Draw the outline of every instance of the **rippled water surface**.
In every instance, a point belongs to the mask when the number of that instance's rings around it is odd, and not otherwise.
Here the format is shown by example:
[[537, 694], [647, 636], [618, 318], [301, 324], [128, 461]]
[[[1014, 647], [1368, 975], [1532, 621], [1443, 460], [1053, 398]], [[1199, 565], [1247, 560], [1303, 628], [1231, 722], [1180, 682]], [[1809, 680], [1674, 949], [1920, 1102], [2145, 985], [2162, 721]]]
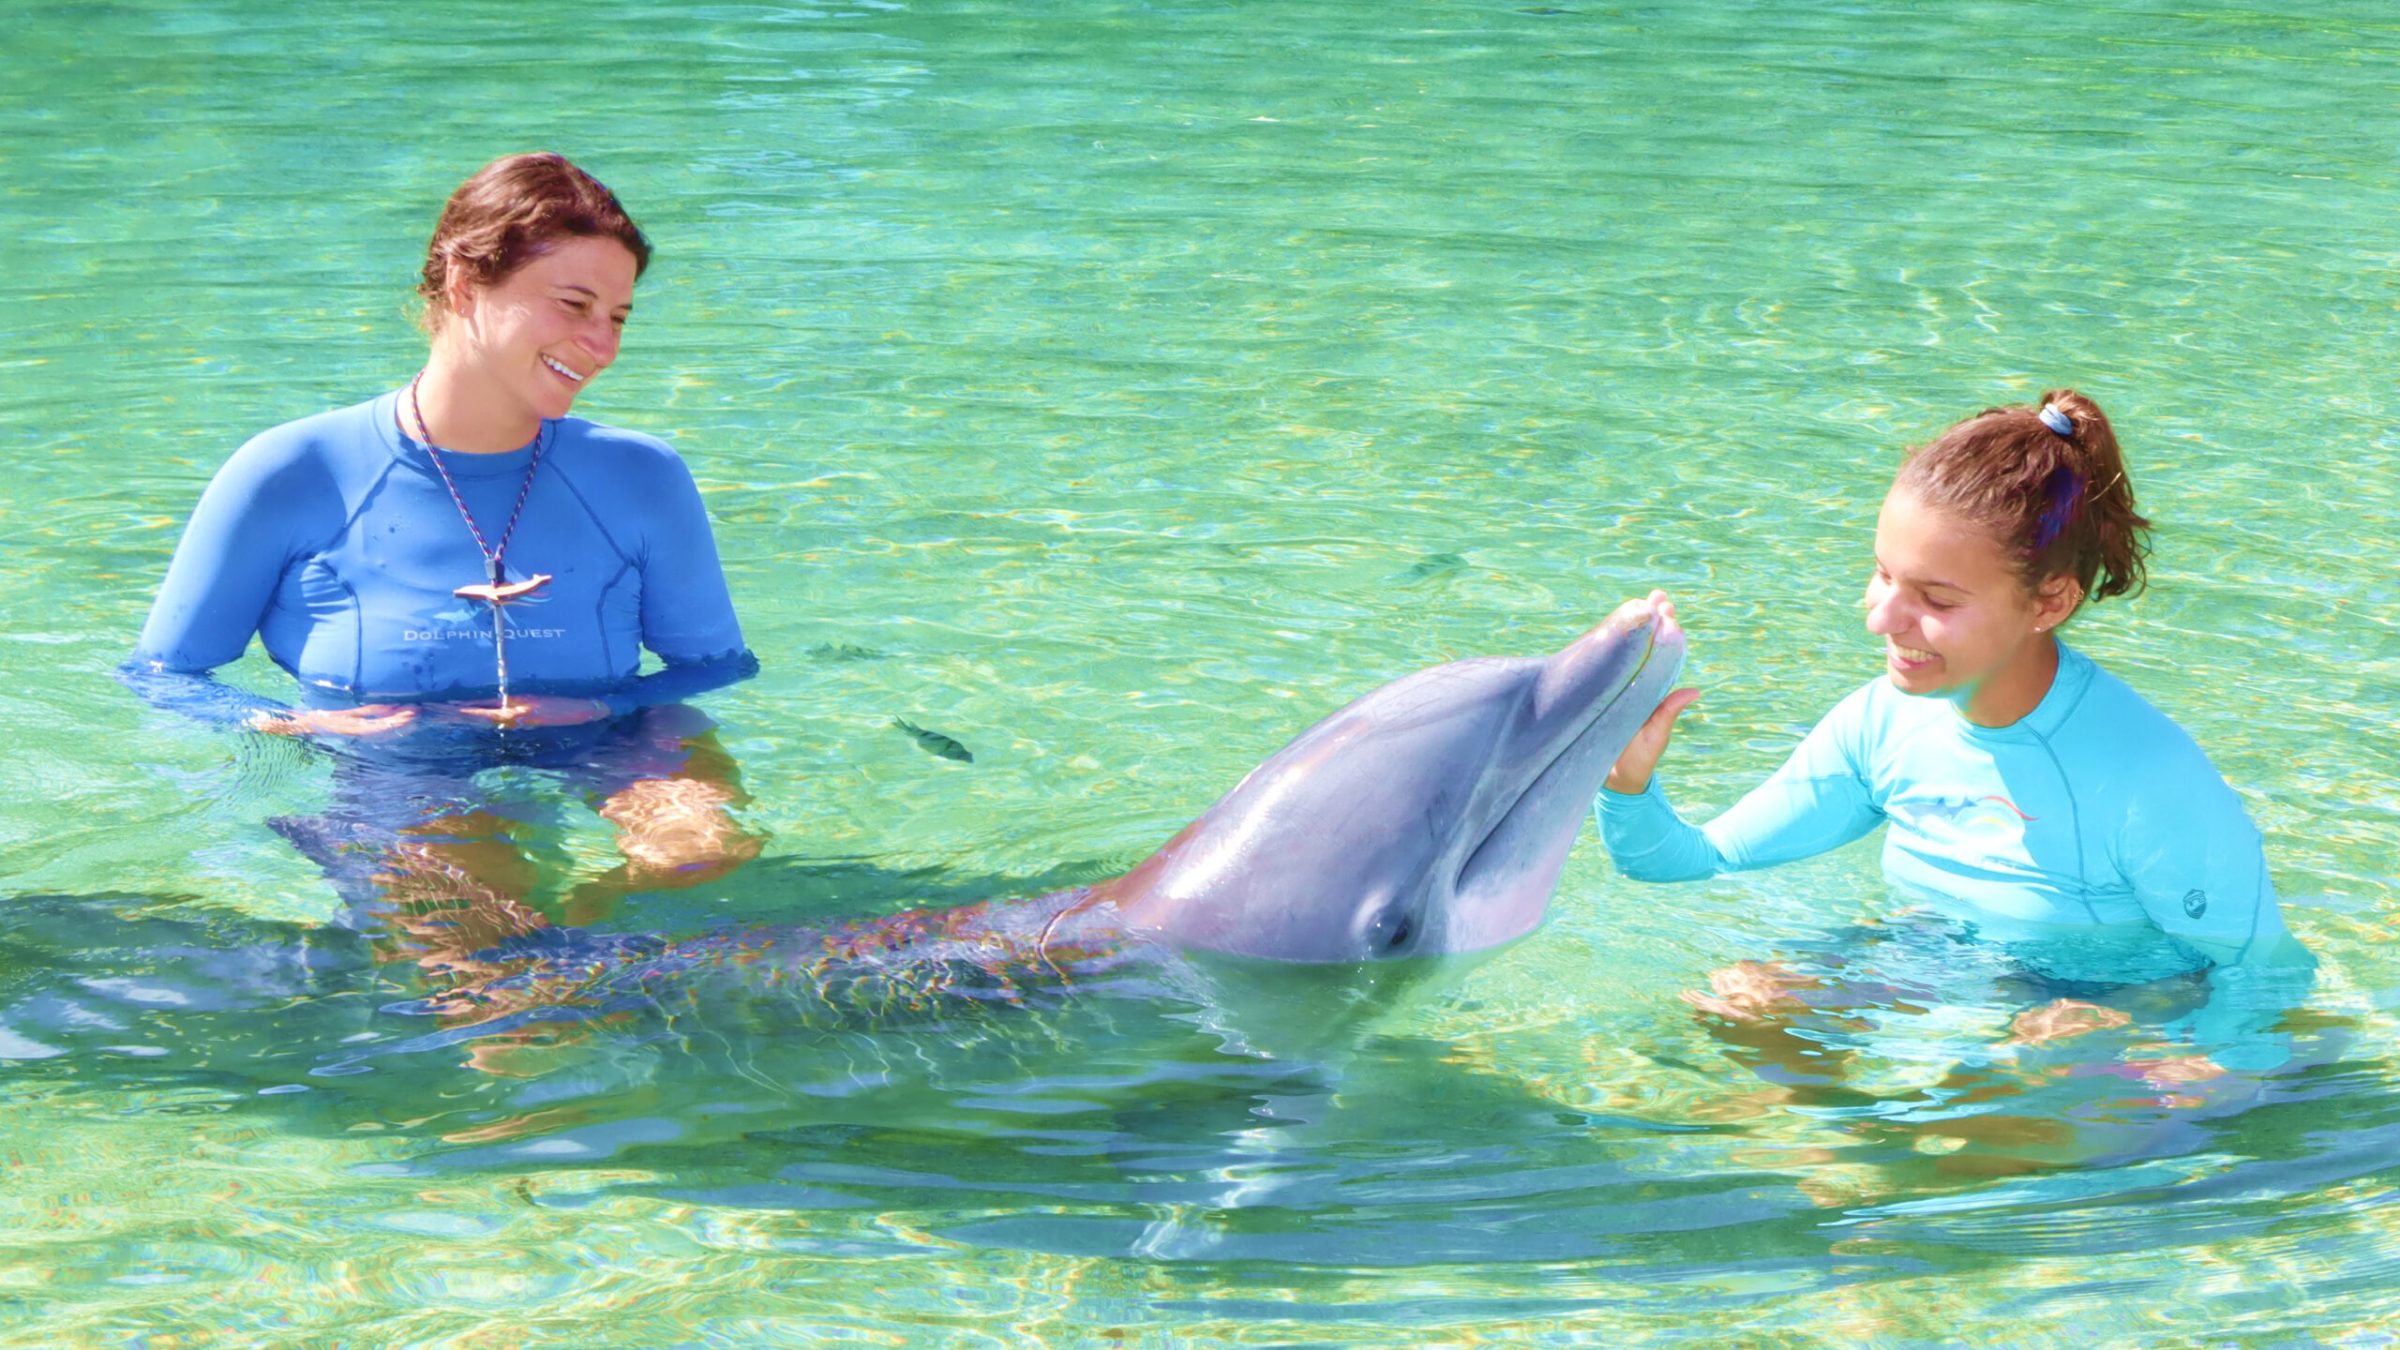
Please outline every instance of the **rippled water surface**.
[[[27, 1345], [1587, 1344], [2391, 1343], [2400, 1330], [2400, 1075], [2394, 1063], [2400, 450], [2391, 428], [2400, 24], [2383, 4], [2038, 4], [645, 6], [75, 5], [14, 5], [0, 47], [0, 661], [0, 1338]], [[1454, 655], [1543, 652], [1654, 583], [1679, 596], [1706, 698], [1672, 753], [1678, 796], [1695, 815], [1730, 802], [1877, 659], [1850, 607], [1895, 454], [1966, 412], [2074, 382], [2116, 418], [2159, 533], [2153, 590], [2080, 617], [2075, 639], [2193, 730], [2265, 825], [2293, 927], [2324, 961], [2314, 983], [2231, 1013], [2189, 987], [2101, 992], [2123, 1024], [2047, 1045], [2014, 1044], [2010, 1019], [2047, 998], [1976, 942], [1900, 912], [1866, 846], [1778, 872], [1677, 889], [1624, 884], [1587, 838], [1539, 935], [1468, 972], [1364, 1001], [1307, 980], [1089, 988], [1006, 1002], [711, 994], [549, 1020], [445, 1015], [405, 945], [334, 929], [339, 774], [318, 754], [153, 713], [112, 681], [204, 479], [252, 431], [404, 383], [423, 352], [403, 306], [440, 198], [488, 157], [561, 148], [618, 188], [659, 245], [624, 355], [582, 409], [674, 440], [705, 488], [762, 676], [704, 699], [770, 842], [758, 864], [711, 886], [583, 905], [615, 859], [609, 827], [553, 773], [519, 765], [477, 781], [523, 843], [518, 902], [628, 940], [746, 921], [816, 922], [1054, 889], [1128, 867], [1314, 717], [1383, 680]], [[1731, 961], [1774, 956], [1822, 977], [1820, 1006], [1772, 1035], [1715, 1025], [1676, 998]], [[972, 762], [932, 754], [896, 718], [958, 742]], [[255, 654], [234, 678], [283, 687]]]

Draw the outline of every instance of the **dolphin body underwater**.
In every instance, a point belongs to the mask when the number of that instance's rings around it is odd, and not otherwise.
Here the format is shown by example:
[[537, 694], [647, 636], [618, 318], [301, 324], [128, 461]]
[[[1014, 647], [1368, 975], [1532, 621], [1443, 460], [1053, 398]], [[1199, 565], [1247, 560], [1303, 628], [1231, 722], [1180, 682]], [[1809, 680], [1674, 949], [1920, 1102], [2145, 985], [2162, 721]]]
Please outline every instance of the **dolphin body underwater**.
[[488, 955], [501, 976], [389, 1008], [475, 1023], [552, 1016], [564, 1008], [671, 1007], [720, 975], [753, 994], [781, 993], [808, 1007], [889, 1009], [960, 999], [1007, 1003], [1164, 954], [1223, 959], [1255, 973], [1314, 967], [1336, 982], [1405, 958], [1482, 954], [1523, 937], [1539, 926], [1599, 783], [1675, 679], [1685, 653], [1683, 632], [1649, 600], [1629, 603], [1550, 657], [1466, 659], [1423, 670], [1369, 692], [1313, 726], [1263, 763], [1156, 853], [1120, 877], [1045, 895], [910, 912], [831, 927], [767, 926], [717, 930], [685, 938], [545, 928]]

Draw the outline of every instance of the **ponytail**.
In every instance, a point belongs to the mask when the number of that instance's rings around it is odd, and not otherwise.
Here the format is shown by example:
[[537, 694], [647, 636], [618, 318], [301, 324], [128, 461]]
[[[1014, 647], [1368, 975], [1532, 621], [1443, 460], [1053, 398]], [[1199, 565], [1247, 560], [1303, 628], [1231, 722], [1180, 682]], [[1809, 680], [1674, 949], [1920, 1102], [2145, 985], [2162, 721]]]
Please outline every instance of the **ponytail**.
[[2085, 598], [2096, 600], [2138, 592], [2145, 586], [2150, 522], [2139, 514], [2121, 449], [2105, 414], [2092, 400], [2070, 389], [2046, 391], [2037, 405], [1989, 409], [1949, 428], [1936, 440], [1909, 453], [1894, 485], [1907, 487], [1929, 506], [1949, 511], [1988, 530], [2016, 556], [2028, 591], [2061, 576], [2073, 577]]

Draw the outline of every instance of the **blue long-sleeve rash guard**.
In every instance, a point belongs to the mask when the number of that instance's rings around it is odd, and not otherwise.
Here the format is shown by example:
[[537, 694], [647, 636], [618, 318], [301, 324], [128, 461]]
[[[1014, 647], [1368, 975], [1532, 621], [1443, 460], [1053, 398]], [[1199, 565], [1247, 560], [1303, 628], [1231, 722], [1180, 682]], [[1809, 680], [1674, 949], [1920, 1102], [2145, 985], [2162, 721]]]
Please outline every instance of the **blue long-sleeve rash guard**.
[[1909, 696], [1879, 678], [1849, 695], [1813, 729], [1778, 772], [1702, 829], [1677, 816], [1657, 778], [1638, 796], [1603, 790], [1595, 809], [1603, 839], [1619, 869], [1635, 879], [1673, 882], [1768, 866], [1831, 850], [1888, 823], [1882, 858], [1886, 878], [1904, 891], [1955, 901], [1996, 933], [2148, 924], [2200, 957], [2188, 966], [2307, 961], [2286, 930], [2265, 863], [2261, 837], [2237, 797], [2189, 736], [2122, 682], [2061, 643], [2057, 678], [2034, 712], [2006, 728], [1976, 726], [1947, 698]]
[[[424, 446], [398, 431], [398, 393], [276, 427], [244, 444], [212, 478], [186, 529], [125, 674], [152, 701], [214, 720], [236, 720], [274, 703], [213, 682], [204, 673], [239, 657], [255, 633], [273, 660], [300, 681], [313, 703], [483, 698], [497, 689], [491, 607], [453, 596], [454, 588], [488, 579], [479, 550]], [[511, 580], [546, 572], [554, 579], [536, 595], [506, 606], [511, 690], [599, 694], [619, 709], [681, 697], [754, 673], [727, 590], [706, 513], [690, 473], [671, 449], [654, 438], [572, 417], [544, 423], [540, 463], [504, 557]], [[531, 446], [492, 455], [445, 453], [442, 461], [487, 541], [500, 542], [535, 452]], [[666, 667], [635, 680], [645, 645]]]

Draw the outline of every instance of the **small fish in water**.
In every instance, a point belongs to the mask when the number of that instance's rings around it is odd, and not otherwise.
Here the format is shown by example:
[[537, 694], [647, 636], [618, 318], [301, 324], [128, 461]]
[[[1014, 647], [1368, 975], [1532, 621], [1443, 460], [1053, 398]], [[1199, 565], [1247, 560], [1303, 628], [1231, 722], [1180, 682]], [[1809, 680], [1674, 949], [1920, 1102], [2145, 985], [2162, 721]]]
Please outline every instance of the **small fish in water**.
[[820, 644], [810, 649], [808, 655], [821, 660], [854, 661], [882, 659], [887, 653], [848, 642]]
[[1467, 560], [1457, 553], [1436, 553], [1423, 558], [1397, 577], [1398, 583], [1405, 586], [1429, 581], [1446, 580], [1466, 570], [1468, 566]]
[[949, 736], [920, 727], [903, 719], [893, 718], [892, 724], [912, 737], [920, 747], [935, 755], [964, 763], [973, 763], [973, 755], [964, 745]]

